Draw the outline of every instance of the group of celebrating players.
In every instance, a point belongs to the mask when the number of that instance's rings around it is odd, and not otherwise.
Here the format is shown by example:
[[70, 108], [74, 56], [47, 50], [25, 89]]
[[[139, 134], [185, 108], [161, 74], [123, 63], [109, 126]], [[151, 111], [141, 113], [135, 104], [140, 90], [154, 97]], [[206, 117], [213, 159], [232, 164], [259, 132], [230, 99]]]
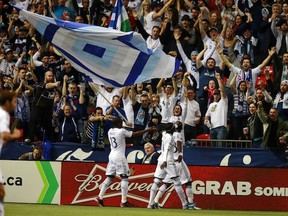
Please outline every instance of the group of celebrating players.
[[[158, 202], [167, 189], [173, 184], [176, 191], [181, 201], [183, 209], [192, 209], [196, 210], [200, 209], [193, 200], [192, 183], [191, 175], [187, 166], [183, 159], [183, 129], [181, 121], [177, 121], [177, 122], [165, 124], [161, 132], [162, 134], [161, 154], [159, 158], [156, 170], [154, 176], [154, 181], [150, 191], [149, 203], [147, 208], [152, 209], [158, 209], [159, 205]], [[152, 132], [158, 129], [151, 127], [144, 130], [135, 132], [129, 131], [122, 127], [122, 118], [117, 118], [113, 120], [113, 127], [108, 132], [108, 137], [110, 142], [111, 150], [109, 157], [109, 162], [107, 166], [106, 173], [107, 178], [105, 180], [102, 184], [100, 192], [97, 199], [98, 205], [103, 207], [104, 203], [103, 198], [106, 191], [116, 175], [121, 176], [121, 191], [122, 197], [120, 207], [132, 207], [133, 205], [127, 201], [128, 187], [128, 180], [130, 173], [128, 163], [125, 154], [126, 143], [125, 139], [129, 137], [140, 136], [147, 132]], [[186, 196], [182, 187], [185, 184]], [[162, 187], [159, 186], [163, 182]]]

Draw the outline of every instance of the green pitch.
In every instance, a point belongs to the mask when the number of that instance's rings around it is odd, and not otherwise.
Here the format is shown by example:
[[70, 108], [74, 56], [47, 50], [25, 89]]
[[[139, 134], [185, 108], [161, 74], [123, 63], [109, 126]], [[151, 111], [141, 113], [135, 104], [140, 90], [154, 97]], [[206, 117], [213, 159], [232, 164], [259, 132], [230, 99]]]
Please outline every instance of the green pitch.
[[5, 203], [5, 216], [97, 216], [99, 215], [116, 216], [173, 216], [177, 215], [178, 216], [215, 216], [247, 216], [245, 215], [254, 216], [261, 216], [265, 215], [270, 216], [287, 216], [287, 212], [274, 212], [238, 211], [221, 211], [203, 210], [195, 211], [191, 210], [171, 209], [159, 209], [157, 210], [141, 208], [131, 208], [109, 207], [104, 207], [78, 206], [66, 206], [48, 205], [20, 204], [9, 204]]

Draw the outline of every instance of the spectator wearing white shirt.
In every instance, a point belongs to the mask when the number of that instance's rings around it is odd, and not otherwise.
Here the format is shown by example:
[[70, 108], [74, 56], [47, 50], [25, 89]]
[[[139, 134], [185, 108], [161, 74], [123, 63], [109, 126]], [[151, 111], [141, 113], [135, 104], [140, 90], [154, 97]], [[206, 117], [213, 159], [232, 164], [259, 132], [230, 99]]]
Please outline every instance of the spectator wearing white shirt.
[[204, 45], [208, 46], [207, 47], [207, 49], [204, 54], [203, 61], [204, 62], [208, 61], [207, 60], [207, 59], [212, 58], [215, 60], [216, 64], [216, 66], [219, 66], [221, 62], [221, 61], [217, 52], [216, 46], [217, 48], [217, 42], [223, 49], [223, 44], [224, 40], [223, 37], [225, 33], [227, 28], [227, 24], [225, 20], [223, 20], [224, 23], [222, 32], [219, 35], [219, 30], [215, 27], [210, 28], [208, 34], [209, 32], [209, 38], [203, 27], [202, 20], [202, 14], [200, 14], [199, 17], [200, 21], [199, 22], [199, 29]]
[[187, 93], [187, 108], [186, 115], [184, 121], [184, 130], [185, 140], [188, 141], [192, 139], [195, 139], [197, 135], [197, 130], [196, 126], [200, 123], [201, 115], [199, 103], [195, 100], [195, 97], [196, 93], [194, 88], [188, 87], [187, 90], [186, 95]]
[[[216, 90], [214, 93], [214, 102], [208, 106], [208, 111], [206, 112], [204, 124], [209, 128], [210, 128], [210, 138], [213, 139], [222, 140], [226, 139], [228, 131], [227, 130], [227, 126], [228, 104], [228, 99], [226, 93], [225, 88], [222, 82], [221, 77], [219, 73], [216, 73], [216, 76], [220, 90]], [[221, 142], [213, 143], [214, 148], [215, 147], [224, 147], [223, 142], [219, 141]]]
[[[241, 80], [242, 81], [248, 81], [251, 85], [253, 87], [255, 86], [257, 77], [267, 64], [268, 64], [272, 57], [276, 52], [276, 48], [274, 47], [269, 50], [269, 54], [266, 58], [260, 65], [255, 68], [252, 69], [251, 66], [251, 62], [249, 58], [246, 58], [242, 59], [242, 67], [240, 68], [236, 67], [232, 64], [231, 64], [229, 60], [224, 56], [222, 51], [219, 52], [220, 56], [223, 61], [231, 71], [233, 73], [238, 73], [238, 75], [236, 79], [236, 86], [238, 86]], [[251, 95], [253, 95], [253, 88], [251, 88]]]
[[157, 86], [157, 93], [159, 94], [160, 98], [160, 104], [162, 108], [161, 114], [162, 116], [162, 123], [168, 123], [169, 121], [169, 117], [173, 115], [173, 109], [176, 104], [177, 100], [178, 90], [176, 82], [174, 76], [172, 79], [172, 84], [170, 83], [165, 83], [165, 85], [163, 88], [164, 83], [164, 79], [162, 78], [159, 82]]
[[161, 18], [164, 14], [166, 10], [170, 5], [173, 1], [174, 0], [169, 0], [163, 7], [163, 2], [162, 2], [159, 0], [152, 2], [152, 5], [153, 11], [151, 11], [148, 15], [147, 13], [146, 20], [146, 27], [144, 24], [144, 27], [147, 33], [150, 34], [152, 30], [153, 27], [156, 26], [161, 27]]
[[162, 50], [162, 46], [163, 47], [159, 38], [159, 36], [161, 29], [159, 26], [153, 26], [151, 32], [148, 34], [145, 29], [144, 29], [142, 24], [138, 18], [138, 15], [136, 11], [134, 9], [133, 12], [133, 16], [135, 20], [136, 26], [138, 30], [138, 31], [142, 36], [145, 40], [147, 45], [147, 48], [153, 51], [160, 47]]
[[13, 50], [9, 49], [6, 49], [4, 53], [5, 53], [4, 57], [5, 58], [1, 60], [0, 67], [0, 72], [5, 75], [9, 76], [13, 75], [13, 70], [14, 72], [13, 66], [14, 68], [15, 62], [13, 60]]
[[131, 86], [130, 88], [126, 87], [123, 90], [123, 94], [122, 98], [123, 104], [123, 108], [126, 114], [128, 122], [132, 123], [132, 127], [134, 127], [134, 116], [133, 105], [132, 98], [135, 98], [136, 93], [135, 88], [135, 86]]

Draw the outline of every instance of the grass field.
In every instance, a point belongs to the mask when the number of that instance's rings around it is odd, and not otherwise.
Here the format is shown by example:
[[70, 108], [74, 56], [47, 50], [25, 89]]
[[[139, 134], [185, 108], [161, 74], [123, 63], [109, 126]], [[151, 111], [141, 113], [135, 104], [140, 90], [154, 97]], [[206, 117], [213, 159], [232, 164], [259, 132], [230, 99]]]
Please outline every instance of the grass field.
[[50, 205], [18, 204], [9, 204], [5, 203], [5, 216], [95, 216], [99, 215], [116, 216], [177, 216], [214, 216], [242, 216], [246, 215], [253, 216], [287, 216], [288, 214], [287, 212], [277, 212], [241, 211], [222, 211], [202, 210], [196, 211], [191, 210], [171, 209], [162, 209], [154, 210], [156, 209], [134, 208], [106, 207], [104, 208], [99, 207], [83, 206], [64, 206]]

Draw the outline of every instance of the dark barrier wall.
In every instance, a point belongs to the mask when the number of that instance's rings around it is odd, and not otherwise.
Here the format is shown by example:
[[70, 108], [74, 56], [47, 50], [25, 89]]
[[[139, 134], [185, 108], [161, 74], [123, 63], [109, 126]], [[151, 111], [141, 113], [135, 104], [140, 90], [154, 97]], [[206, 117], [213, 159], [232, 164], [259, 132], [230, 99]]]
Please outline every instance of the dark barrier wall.
[[[255, 167], [286, 167], [287, 163], [284, 152], [274, 151], [259, 149], [246, 149], [224, 148], [196, 147], [184, 148], [184, 159], [188, 165], [213, 166]], [[103, 152], [99, 151], [91, 151], [90, 146], [81, 144], [69, 143], [53, 143], [51, 151], [51, 160], [70, 161], [91, 161], [107, 163], [110, 150], [108, 146]], [[19, 143], [7, 143], [2, 150], [1, 159], [18, 159], [21, 154], [31, 151], [33, 147]], [[126, 153], [129, 163], [140, 163], [144, 155], [143, 147], [127, 147]]]

